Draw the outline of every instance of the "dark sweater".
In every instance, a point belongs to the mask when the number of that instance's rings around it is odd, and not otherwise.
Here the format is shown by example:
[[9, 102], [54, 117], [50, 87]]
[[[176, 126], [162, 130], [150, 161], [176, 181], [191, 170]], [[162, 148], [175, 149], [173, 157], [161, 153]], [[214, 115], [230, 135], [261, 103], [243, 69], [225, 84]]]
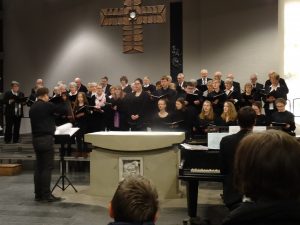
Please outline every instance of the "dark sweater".
[[154, 225], [154, 223], [152, 222], [143, 222], [135, 223], [121, 222], [112, 222], [107, 225]]
[[247, 202], [242, 204], [228, 215], [228, 217], [224, 220], [223, 225], [300, 225], [300, 203], [296, 201], [275, 201], [273, 202], [261, 202], [253, 203]]
[[64, 104], [60, 104], [56, 105], [50, 102], [45, 102], [41, 100], [39, 100], [33, 104], [30, 109], [29, 114], [29, 115], [31, 122], [32, 135], [34, 136], [49, 135], [54, 135], [55, 129], [56, 129], [55, 124], [55, 115], [58, 114], [63, 114], [67, 112], [66, 106]]

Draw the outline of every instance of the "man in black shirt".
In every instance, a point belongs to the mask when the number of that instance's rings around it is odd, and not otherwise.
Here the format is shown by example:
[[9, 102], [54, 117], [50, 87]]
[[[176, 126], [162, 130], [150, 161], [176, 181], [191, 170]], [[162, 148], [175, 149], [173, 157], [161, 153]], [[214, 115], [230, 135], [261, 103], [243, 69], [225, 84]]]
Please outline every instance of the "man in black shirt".
[[53, 167], [54, 161], [54, 151], [53, 146], [54, 142], [55, 122], [55, 114], [62, 114], [66, 112], [65, 106], [60, 104], [56, 105], [50, 102], [48, 102], [49, 98], [49, 91], [46, 87], [42, 87], [37, 90], [36, 94], [38, 99], [31, 107], [29, 112], [29, 116], [31, 121], [32, 134], [33, 146], [35, 151], [36, 157], [36, 166], [34, 175], [35, 193], [35, 201], [51, 202], [58, 201], [62, 200], [52, 195], [50, 189], [51, 179], [51, 175]]

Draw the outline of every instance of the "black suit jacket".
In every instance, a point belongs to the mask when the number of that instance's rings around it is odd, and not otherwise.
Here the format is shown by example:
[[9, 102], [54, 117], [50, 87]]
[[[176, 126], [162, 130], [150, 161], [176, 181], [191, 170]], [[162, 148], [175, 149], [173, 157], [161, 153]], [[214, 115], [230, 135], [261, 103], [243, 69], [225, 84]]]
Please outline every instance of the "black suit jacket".
[[82, 92], [87, 93], [88, 91], [87, 87], [82, 84], [81, 83], [80, 89], [79, 87], [78, 92]]
[[105, 95], [108, 96], [110, 95], [110, 89], [111, 85], [109, 84], [107, 84], [105, 91]]
[[[287, 91], [287, 95], [289, 92], [289, 90], [287, 85], [284, 79], [282, 78], [280, 78], [279, 81], [280, 86], [285, 86]], [[268, 79], [265, 83], [265, 88], [269, 87], [270, 85], [271, 87], [271, 81]]]
[[226, 206], [230, 207], [241, 202], [242, 200], [242, 195], [238, 193], [238, 191], [234, 188], [233, 183], [233, 169], [235, 153], [237, 149], [237, 147], [239, 143], [242, 139], [244, 137], [249, 133], [249, 130], [245, 130], [241, 129], [238, 133], [223, 137], [220, 143], [221, 166], [221, 172], [225, 177], [223, 183], [223, 199]]
[[[26, 103], [24, 102], [20, 102], [21, 99], [24, 98], [24, 94], [21, 92], [18, 93], [18, 96], [13, 95], [12, 90], [5, 92], [3, 98], [3, 103], [5, 106], [5, 116], [9, 117], [11, 118], [15, 116], [22, 117], [23, 117], [23, 105]], [[15, 110], [17, 108], [15, 107], [20, 107], [20, 111], [17, 116]]]
[[[201, 78], [197, 80], [197, 89], [203, 92], [207, 90], [207, 88], [206, 84], [203, 84], [202, 78]], [[207, 78], [207, 83], [209, 80], [213, 80], [211, 78]]]
[[239, 82], [233, 81], [233, 84], [234, 90], [238, 92], [239, 93], [241, 93], [240, 84]]

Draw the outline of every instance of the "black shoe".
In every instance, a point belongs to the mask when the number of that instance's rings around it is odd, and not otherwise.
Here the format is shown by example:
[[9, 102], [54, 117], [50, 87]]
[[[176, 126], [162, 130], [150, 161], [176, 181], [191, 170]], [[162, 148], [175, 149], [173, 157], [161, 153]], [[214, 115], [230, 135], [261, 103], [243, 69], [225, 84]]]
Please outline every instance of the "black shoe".
[[53, 195], [48, 196], [50, 197], [44, 198], [41, 200], [44, 202], [57, 202], [62, 201], [62, 198], [60, 197], [56, 197]]
[[43, 200], [43, 198], [38, 196], [35, 196], [34, 200], [38, 202], [39, 202]]

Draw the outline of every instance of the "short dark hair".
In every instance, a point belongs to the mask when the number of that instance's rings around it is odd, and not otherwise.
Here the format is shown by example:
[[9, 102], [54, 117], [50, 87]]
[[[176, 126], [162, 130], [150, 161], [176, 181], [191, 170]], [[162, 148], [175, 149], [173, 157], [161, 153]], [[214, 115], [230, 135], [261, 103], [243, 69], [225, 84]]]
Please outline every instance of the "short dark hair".
[[105, 76], [100, 79], [104, 79], [108, 81], [108, 77], [106, 76]]
[[238, 112], [237, 119], [238, 119], [238, 123], [241, 128], [251, 128], [255, 125], [256, 115], [255, 111], [249, 106], [244, 106], [246, 107], [242, 107]]
[[126, 81], [124, 82], [128, 83], [128, 78], [125, 76], [121, 76], [120, 78], [120, 82], [122, 81]]
[[275, 101], [275, 105], [279, 104], [277, 103], [281, 103], [285, 105], [286, 105], [286, 100], [282, 98], [277, 98]]
[[240, 192], [255, 201], [260, 199], [269, 200], [285, 200], [298, 199], [300, 196], [300, 143], [293, 137], [281, 131], [273, 130], [269, 130], [265, 132], [252, 133], [243, 138], [238, 147], [235, 157], [235, 161], [234, 165], [235, 169], [235, 184]]
[[143, 84], [143, 80], [141, 78], [137, 78], [136, 80], [135, 78], [135, 81], [139, 81], [142, 86]]
[[120, 222], [138, 223], [145, 222], [154, 222], [156, 213], [157, 213], [159, 205], [158, 199], [158, 195], [155, 187], [149, 180], [144, 177], [140, 176], [128, 176], [122, 181], [120, 183], [115, 193], [111, 202], [112, 209], [115, 221]]
[[36, 97], [45, 96], [43, 95], [48, 95], [49, 93], [49, 89], [45, 87], [40, 87], [42, 88], [38, 88], [36, 92]]
[[195, 87], [196, 86], [194, 82], [189, 81], [187, 82], [186, 83], [186, 87], [190, 86], [191, 87]]

